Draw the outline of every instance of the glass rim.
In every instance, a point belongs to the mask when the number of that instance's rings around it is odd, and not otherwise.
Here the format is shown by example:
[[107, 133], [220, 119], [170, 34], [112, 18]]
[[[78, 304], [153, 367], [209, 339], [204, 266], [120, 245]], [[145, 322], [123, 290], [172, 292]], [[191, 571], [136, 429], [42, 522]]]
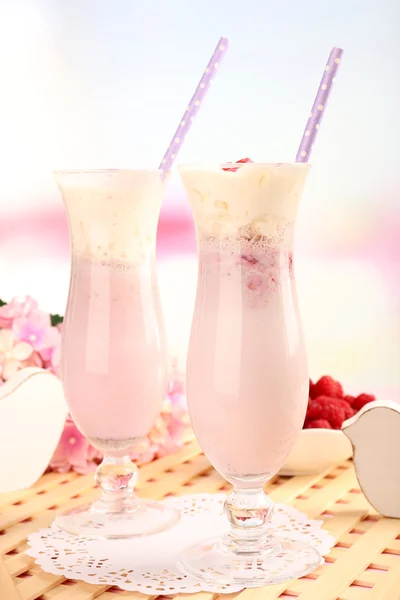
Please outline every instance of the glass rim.
[[134, 174], [143, 173], [141, 174], [150, 173], [163, 173], [162, 169], [156, 168], [152, 169], [148, 168], [135, 169], [131, 169], [125, 168], [127, 169], [58, 169], [52, 170], [52, 174], [56, 176], [59, 175], [82, 175], [86, 174], [90, 175], [103, 174]]
[[[217, 170], [222, 171], [225, 169], [241, 169], [245, 167], [250, 168], [257, 166], [260, 167], [276, 167], [280, 168], [293, 167], [302, 169], [307, 168], [311, 168], [311, 163], [292, 161], [294, 162], [251, 162], [241, 163], [237, 162], [219, 163], [196, 163], [179, 165], [176, 167], [178, 171], [195, 170]], [[223, 171], [228, 173], [233, 171]]]

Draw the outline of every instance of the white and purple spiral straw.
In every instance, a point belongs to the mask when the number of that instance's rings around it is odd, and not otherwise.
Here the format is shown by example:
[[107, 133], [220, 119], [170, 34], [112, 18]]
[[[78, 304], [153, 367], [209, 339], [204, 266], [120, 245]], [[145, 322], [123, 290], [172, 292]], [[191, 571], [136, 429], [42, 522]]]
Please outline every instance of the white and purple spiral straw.
[[308, 162], [326, 107], [343, 53], [342, 49], [334, 47], [331, 51], [324, 72], [312, 109], [296, 156], [296, 162], [304, 163]]
[[159, 168], [163, 173], [163, 178], [170, 169], [173, 163], [185, 138], [189, 131], [196, 115], [202, 103], [212, 81], [228, 48], [229, 44], [228, 39], [221, 37], [198, 85], [194, 94], [182, 118], [167, 150], [160, 164]]

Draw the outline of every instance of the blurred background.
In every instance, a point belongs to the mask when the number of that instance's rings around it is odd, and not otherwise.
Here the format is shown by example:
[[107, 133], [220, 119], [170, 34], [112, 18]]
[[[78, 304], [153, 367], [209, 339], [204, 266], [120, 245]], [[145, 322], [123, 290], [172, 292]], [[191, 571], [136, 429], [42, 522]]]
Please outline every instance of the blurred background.
[[[178, 162], [233, 161], [246, 156], [262, 161], [293, 161], [330, 48], [336, 44], [346, 51], [312, 158], [313, 167], [301, 209], [297, 233], [297, 275], [312, 377], [328, 373], [342, 380], [349, 392], [373, 392], [383, 399], [400, 400], [400, 165], [396, 145], [400, 132], [399, 38], [400, 4], [397, 0], [353, 0], [282, 2], [267, 0], [202, 0], [196, 3], [182, 0], [0, 0], [0, 41], [2, 84], [0, 99], [0, 299], [9, 300], [13, 295], [32, 294], [46, 311], [64, 313], [69, 277], [69, 240], [61, 198], [50, 172], [57, 168], [104, 168], [157, 167], [205, 66], [221, 34], [229, 38], [231, 47], [179, 156]], [[183, 187], [175, 174], [170, 181], [161, 217], [158, 240], [160, 281], [171, 351], [184, 364], [196, 283], [196, 247], [192, 222]]]

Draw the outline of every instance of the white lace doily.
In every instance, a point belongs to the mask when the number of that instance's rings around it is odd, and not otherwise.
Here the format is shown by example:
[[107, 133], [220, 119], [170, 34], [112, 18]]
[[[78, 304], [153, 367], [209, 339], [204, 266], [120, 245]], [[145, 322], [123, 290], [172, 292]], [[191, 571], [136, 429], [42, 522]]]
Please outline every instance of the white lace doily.
[[[182, 511], [179, 523], [168, 530], [149, 536], [125, 540], [85, 540], [60, 531], [54, 527], [43, 529], [29, 536], [28, 541], [30, 546], [26, 552], [44, 571], [89, 583], [117, 586], [125, 590], [136, 591], [151, 595], [186, 593], [205, 591], [220, 593], [238, 591], [242, 588], [232, 586], [218, 587], [201, 582], [180, 572], [177, 566], [177, 557], [185, 548], [208, 537], [219, 536], [227, 531], [227, 521], [222, 512], [225, 495], [219, 494], [199, 494], [168, 498], [164, 502]], [[312, 544], [324, 555], [328, 553], [334, 544], [334, 538], [321, 528], [322, 521], [311, 520], [292, 506], [277, 504], [271, 522], [271, 534], [291, 540], [303, 541]], [[271, 569], [276, 571], [277, 565], [271, 557]]]

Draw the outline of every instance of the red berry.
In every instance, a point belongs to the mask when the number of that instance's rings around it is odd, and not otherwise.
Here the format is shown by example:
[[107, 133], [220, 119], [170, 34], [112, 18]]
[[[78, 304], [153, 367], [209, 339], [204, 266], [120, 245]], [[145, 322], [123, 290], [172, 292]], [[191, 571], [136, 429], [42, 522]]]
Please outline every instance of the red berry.
[[319, 396], [327, 396], [333, 398], [343, 398], [343, 389], [340, 383], [336, 381], [330, 376], [322, 376], [319, 380], [314, 386], [313, 392], [315, 399]]
[[333, 429], [340, 429], [344, 420], [346, 419], [346, 412], [341, 403], [337, 401], [337, 399], [325, 396], [320, 396], [311, 402], [307, 410], [306, 418], [307, 422], [319, 419], [326, 419], [331, 425]]
[[246, 265], [252, 266], [256, 265], [259, 261], [255, 258], [252, 256], [245, 255], [241, 255], [241, 262]]
[[306, 414], [306, 421], [308, 421], [310, 420], [309, 415], [311, 415], [311, 420], [312, 418], [316, 408], [317, 408], [315, 404], [315, 400], [309, 397]]
[[[289, 253], [288, 260], [289, 272], [292, 273], [293, 271], [293, 254], [291, 253]], [[311, 383], [311, 380], [310, 381]]]
[[352, 408], [357, 412], [367, 404], [376, 400], [375, 396], [373, 395], [365, 394], [361, 394], [355, 398], [354, 399], [352, 403]]
[[355, 397], [349, 395], [345, 395], [343, 399], [350, 405], [352, 405], [355, 399]]
[[311, 398], [312, 399], [315, 399], [316, 397], [314, 392], [315, 386], [315, 385], [311, 379], [309, 381], [309, 402]]
[[[253, 161], [249, 158], [244, 158], [237, 161], [236, 160], [236, 165], [238, 163], [251, 163], [255, 162]], [[239, 167], [222, 167], [222, 170], [226, 171], [235, 172], [237, 171]], [[226, 163], [229, 164], [235, 164], [235, 163]]]
[[304, 427], [307, 429], [319, 428], [326, 429], [332, 429], [332, 427], [330, 423], [325, 419], [318, 419], [311, 421]]
[[337, 403], [341, 404], [340, 405], [343, 409], [345, 413], [345, 420], [346, 420], [352, 417], [356, 412], [345, 399], [335, 399]]

